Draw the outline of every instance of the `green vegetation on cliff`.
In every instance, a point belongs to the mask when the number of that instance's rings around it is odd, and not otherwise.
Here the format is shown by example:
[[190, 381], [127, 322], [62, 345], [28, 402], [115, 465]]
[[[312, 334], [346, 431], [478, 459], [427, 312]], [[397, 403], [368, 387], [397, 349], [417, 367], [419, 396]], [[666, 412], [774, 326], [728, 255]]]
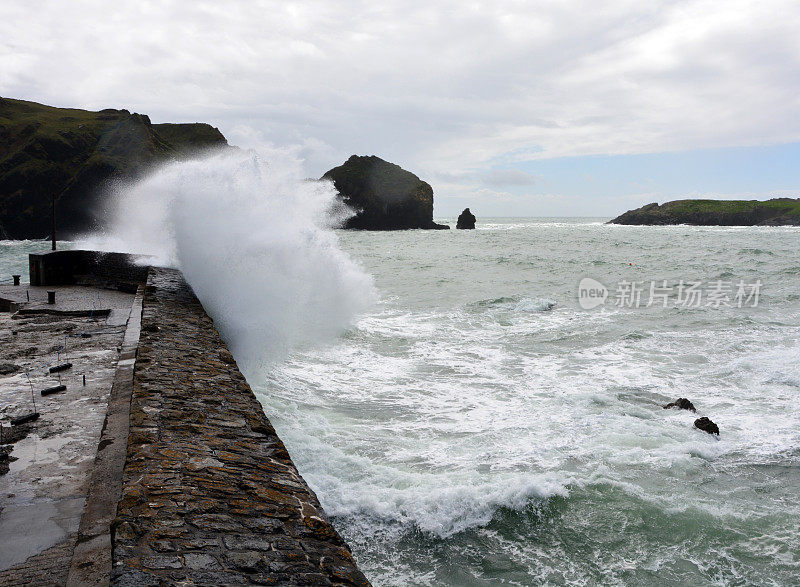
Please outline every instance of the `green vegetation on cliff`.
[[59, 108], [14, 99], [0, 98], [0, 239], [44, 238], [51, 233], [51, 198], [57, 197], [58, 234], [64, 237], [102, 226], [102, 186], [109, 180], [137, 177], [153, 164], [189, 155], [203, 148], [227, 145], [227, 141], [219, 130], [207, 124], [152, 124], [147, 116], [120, 110], [107, 109], [97, 112]]
[[433, 191], [430, 185], [412, 173], [375, 156], [359, 156], [353, 155], [341, 166], [331, 169], [322, 176], [321, 180], [331, 180], [345, 203], [355, 210], [356, 214], [346, 222], [345, 228], [373, 230], [390, 230], [419, 228], [428, 229], [450, 228], [449, 226], [436, 224], [433, 220]]
[[629, 211], [610, 221], [614, 224], [637, 225], [672, 225], [677, 224], [739, 226], [766, 225], [776, 226], [787, 225], [800, 225], [800, 199], [776, 198], [767, 201], [745, 200], [680, 200], [668, 202], [660, 206], [655, 202], [637, 209]]
[[176, 151], [181, 154], [191, 154], [211, 146], [227, 145], [226, 139], [216, 127], [203, 123], [163, 123], [151, 125], [156, 133], [163, 139]]

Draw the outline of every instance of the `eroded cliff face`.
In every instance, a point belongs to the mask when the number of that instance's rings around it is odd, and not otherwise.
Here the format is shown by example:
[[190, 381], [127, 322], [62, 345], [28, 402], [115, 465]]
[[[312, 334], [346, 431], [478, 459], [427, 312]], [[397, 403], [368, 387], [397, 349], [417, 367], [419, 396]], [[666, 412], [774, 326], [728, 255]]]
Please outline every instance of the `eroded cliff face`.
[[421, 229], [446, 229], [450, 226], [437, 224], [433, 220], [433, 191], [430, 185], [412, 173], [375, 156], [359, 156], [353, 155], [342, 165], [326, 172], [320, 180], [331, 180], [345, 203], [356, 211], [355, 215], [346, 222], [345, 228], [373, 230]]
[[0, 239], [44, 238], [51, 233], [51, 199], [56, 196], [58, 236], [66, 237], [103, 226], [102, 204], [104, 184], [110, 180], [134, 178], [143, 173], [152, 165], [171, 159], [189, 156], [204, 148], [227, 146], [227, 141], [219, 130], [207, 124], [152, 124], [148, 116], [125, 111], [109, 109], [96, 112], [74, 109], [57, 108], [26, 101], [0, 98]]
[[767, 201], [743, 200], [678, 200], [662, 204], [652, 203], [627, 212], [610, 221], [611, 224], [639, 225], [675, 225], [679, 224], [698, 225], [745, 226], [760, 225], [800, 225], [800, 199], [776, 198]]

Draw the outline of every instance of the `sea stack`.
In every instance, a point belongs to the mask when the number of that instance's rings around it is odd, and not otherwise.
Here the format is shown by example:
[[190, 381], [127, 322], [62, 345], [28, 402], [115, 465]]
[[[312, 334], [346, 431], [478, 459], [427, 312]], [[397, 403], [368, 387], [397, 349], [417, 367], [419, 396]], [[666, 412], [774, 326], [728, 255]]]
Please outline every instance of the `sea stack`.
[[471, 212], [469, 208], [465, 208], [459, 216], [457, 220], [456, 229], [475, 229], [476, 218]]
[[433, 191], [431, 186], [414, 174], [375, 156], [361, 156], [353, 155], [344, 164], [326, 172], [320, 180], [331, 180], [345, 204], [353, 208], [356, 214], [345, 223], [344, 228], [368, 230], [434, 229], [449, 229], [449, 226], [437, 224], [433, 221]]

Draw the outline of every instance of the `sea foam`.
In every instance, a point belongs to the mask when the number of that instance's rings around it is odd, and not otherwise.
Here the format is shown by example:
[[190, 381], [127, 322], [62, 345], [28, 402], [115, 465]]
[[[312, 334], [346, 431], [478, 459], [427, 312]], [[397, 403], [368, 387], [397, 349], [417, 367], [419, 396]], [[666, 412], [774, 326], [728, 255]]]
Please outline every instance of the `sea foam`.
[[355, 316], [373, 302], [377, 295], [371, 278], [341, 250], [334, 230], [347, 217], [331, 183], [303, 180], [301, 163], [290, 150], [274, 150], [264, 155], [254, 151], [230, 150], [211, 152], [200, 158], [167, 164], [137, 182], [115, 185], [109, 207], [115, 221], [107, 233], [86, 238], [79, 246], [150, 254], [156, 264], [180, 268], [235, 355], [246, 375], [261, 373], [264, 366], [280, 359], [293, 348], [336, 336], [350, 325]]

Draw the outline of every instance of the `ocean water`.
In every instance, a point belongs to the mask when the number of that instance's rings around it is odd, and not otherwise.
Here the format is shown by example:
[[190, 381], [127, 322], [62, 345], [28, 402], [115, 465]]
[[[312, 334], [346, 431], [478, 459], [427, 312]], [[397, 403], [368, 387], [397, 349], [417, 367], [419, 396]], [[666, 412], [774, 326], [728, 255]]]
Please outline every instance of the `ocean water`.
[[[0, 240], [0, 285], [13, 285], [13, 275], [20, 275], [20, 281], [23, 285], [29, 283], [29, 268], [28, 255], [29, 253], [50, 251], [51, 247], [50, 241], [38, 240], [24, 240], [18, 241]], [[58, 248], [71, 248], [73, 243], [61, 243]]]
[[[369, 578], [377, 585], [686, 585], [787, 585], [800, 583], [800, 228], [636, 227], [603, 225], [602, 219], [480, 219], [476, 231], [338, 232], [342, 248], [373, 277], [379, 298], [340, 338], [291, 353], [284, 361], [250, 377], [269, 417]], [[606, 304], [586, 311], [577, 303], [579, 281], [591, 276], [611, 290]], [[639, 307], [616, 307], [611, 299], [621, 281], [646, 285]], [[700, 307], [676, 303], [679, 281], [702, 283]], [[748, 286], [760, 280], [759, 299], [738, 307], [734, 299], [739, 279]], [[731, 283], [730, 306], [706, 305], [709, 292], [717, 282]], [[675, 288], [673, 295], [646, 308], [651, 280]], [[718, 439], [692, 427], [698, 416], [709, 416], [722, 430]], [[680, 396], [694, 401], [698, 414], [660, 407]]]
[[[348, 232], [330, 229], [341, 217], [332, 187], [308, 181], [292, 152], [257, 153], [241, 151], [165, 166], [135, 185], [119, 186], [111, 198], [118, 222], [112, 232], [61, 245], [150, 253], [161, 263], [181, 268], [228, 343], [296, 463], [374, 585], [800, 585], [800, 228], [656, 227], [609, 226], [599, 219], [478, 219], [477, 231]], [[0, 283], [18, 272], [27, 280], [27, 253], [49, 248], [49, 242], [0, 242]], [[607, 288], [606, 302], [588, 310], [578, 302], [579, 284], [588, 277], [598, 282], [583, 289]], [[720, 426], [719, 439], [692, 427], [697, 416], [708, 416]], [[698, 414], [660, 407], [678, 397], [690, 398]], [[701, 303], [689, 305], [686, 286], [696, 283]], [[640, 303], [628, 296], [635, 281]]]

